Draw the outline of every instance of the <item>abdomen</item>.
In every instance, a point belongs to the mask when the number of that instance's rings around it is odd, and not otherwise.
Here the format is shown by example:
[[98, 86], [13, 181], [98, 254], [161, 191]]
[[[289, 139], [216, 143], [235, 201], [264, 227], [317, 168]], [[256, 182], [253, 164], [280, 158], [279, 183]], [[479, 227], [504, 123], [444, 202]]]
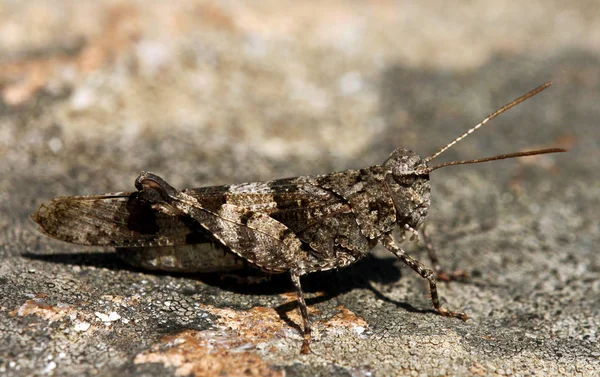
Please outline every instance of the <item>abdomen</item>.
[[190, 244], [174, 246], [160, 247], [117, 248], [117, 255], [127, 263], [133, 266], [145, 269], [178, 272], [191, 272], [204, 273], [222, 271], [227, 271], [243, 269], [245, 265], [243, 261], [234, 254], [217, 244], [211, 243], [202, 243], [198, 244]]

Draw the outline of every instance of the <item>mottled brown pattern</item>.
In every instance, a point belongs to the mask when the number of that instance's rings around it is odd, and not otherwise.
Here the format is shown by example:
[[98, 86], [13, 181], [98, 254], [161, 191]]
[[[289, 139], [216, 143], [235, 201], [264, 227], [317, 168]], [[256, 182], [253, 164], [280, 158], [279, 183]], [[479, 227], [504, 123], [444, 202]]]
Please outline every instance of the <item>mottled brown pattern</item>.
[[[120, 254], [133, 250], [129, 261], [159, 269], [188, 271], [219, 267], [233, 268], [237, 262], [230, 253], [225, 255], [221, 264], [213, 242], [268, 273], [289, 272], [294, 285], [303, 321], [303, 354], [309, 351], [311, 328], [300, 280], [301, 276], [308, 273], [347, 266], [364, 256], [379, 242], [428, 282], [433, 306], [441, 315], [466, 319], [466, 314], [448, 310], [440, 305], [434, 271], [409, 255], [395, 244], [390, 232], [397, 226], [415, 236], [428, 213], [430, 202], [429, 172], [445, 166], [480, 162], [538, 154], [560, 152], [564, 149], [551, 149], [515, 153], [474, 160], [452, 162], [430, 167], [427, 163], [502, 112], [532, 96], [551, 84], [547, 83], [509, 103], [426, 159], [405, 148], [397, 148], [383, 165], [311, 177], [290, 178], [272, 181], [245, 183], [179, 191], [155, 174], [144, 172], [134, 181], [138, 192], [84, 197], [59, 198], [43, 205], [32, 217], [47, 235], [69, 242], [92, 245], [111, 245], [122, 247]], [[202, 257], [190, 257], [191, 249], [174, 250], [173, 246], [180, 247], [191, 244], [205, 244], [198, 251], [206, 254]], [[433, 249], [429, 246], [431, 259], [440, 273]], [[155, 246], [168, 246], [172, 249], [165, 252]], [[145, 249], [135, 251], [136, 245]]]
[[375, 239], [383, 233], [391, 231], [395, 225], [396, 213], [390, 193], [384, 182], [386, 171], [381, 165], [355, 171], [348, 171], [321, 176], [314, 180], [318, 185], [331, 190], [347, 201], [363, 234], [370, 239]]
[[[414, 153], [403, 149], [397, 149], [384, 165], [312, 177], [302, 177], [178, 191], [153, 173], [142, 173], [135, 182], [139, 192], [90, 197], [60, 198], [42, 206], [32, 217], [41, 225], [44, 232], [56, 238], [83, 244], [108, 244], [120, 247], [119, 255], [132, 264], [148, 268], [175, 271], [207, 271], [236, 268], [239, 264], [233, 254], [269, 273], [289, 272], [295, 287], [304, 325], [304, 340], [302, 351], [308, 352], [310, 339], [310, 323], [299, 276], [309, 273], [348, 266], [367, 254], [383, 235], [388, 236], [396, 225], [416, 228], [423, 220], [429, 205], [429, 176], [416, 170], [426, 168], [424, 161]], [[402, 258], [389, 242], [394, 242], [386, 238], [385, 246]], [[226, 250], [221, 259], [213, 243]], [[439, 306], [436, 295], [434, 305], [442, 313], [449, 312]], [[189, 254], [195, 251], [204, 254], [196, 258]], [[199, 243], [197, 248], [183, 247]]]
[[155, 210], [151, 205], [140, 200], [138, 193], [116, 193], [94, 196], [59, 197], [41, 205], [37, 212], [30, 217], [40, 225], [40, 230], [50, 236], [64, 241], [78, 244], [121, 247], [170, 246], [185, 244], [192, 231], [188, 225], [188, 219], [170, 215]]

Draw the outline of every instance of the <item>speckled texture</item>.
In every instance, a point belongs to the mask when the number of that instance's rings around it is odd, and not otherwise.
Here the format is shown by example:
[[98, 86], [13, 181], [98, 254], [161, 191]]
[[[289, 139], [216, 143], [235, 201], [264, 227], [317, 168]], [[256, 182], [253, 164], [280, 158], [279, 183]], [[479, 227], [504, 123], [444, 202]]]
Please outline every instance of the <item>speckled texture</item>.
[[[0, 6], [0, 329], [0, 375], [119, 376], [208, 375], [215, 370], [231, 375], [344, 376], [428, 375], [492, 376], [499, 375], [599, 375], [598, 327], [600, 323], [600, 195], [599, 172], [600, 34], [595, 2], [536, 1], [517, 6], [515, 2], [482, 0], [459, 2], [329, 2], [321, 6], [278, 1], [228, 2], [180, 1], [176, 7], [150, 2], [4, 3]], [[431, 312], [424, 281], [381, 250], [348, 269], [307, 276], [303, 281], [315, 327], [312, 355], [299, 356], [299, 318], [291, 302], [293, 288], [283, 276], [270, 279], [156, 274], [135, 270], [118, 261], [110, 249], [92, 249], [56, 242], [38, 233], [28, 216], [43, 201], [59, 195], [78, 195], [131, 190], [140, 170], [155, 171], [178, 188], [269, 179], [342, 170], [382, 163], [395, 147], [406, 146], [425, 157], [505, 103], [548, 79], [555, 81], [552, 88], [498, 118], [445, 154], [442, 161], [471, 158], [540, 147], [568, 147], [570, 153], [443, 169], [431, 173], [432, 201], [427, 224], [447, 269], [464, 269], [472, 276], [468, 282], [438, 285], [447, 307], [469, 313], [467, 323], [441, 317]]]

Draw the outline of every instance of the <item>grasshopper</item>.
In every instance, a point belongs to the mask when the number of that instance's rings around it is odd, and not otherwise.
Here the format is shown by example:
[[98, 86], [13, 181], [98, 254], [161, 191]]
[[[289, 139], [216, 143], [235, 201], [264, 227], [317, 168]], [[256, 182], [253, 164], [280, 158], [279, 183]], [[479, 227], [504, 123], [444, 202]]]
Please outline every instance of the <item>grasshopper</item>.
[[[557, 148], [520, 152], [429, 166], [431, 161], [492, 119], [550, 86], [548, 82], [505, 105], [429, 157], [424, 158], [405, 148], [397, 148], [382, 165], [315, 176], [307, 176], [267, 181], [178, 190], [157, 175], [143, 171], [134, 182], [137, 191], [88, 196], [59, 197], [45, 203], [31, 216], [43, 233], [60, 240], [83, 245], [113, 246], [124, 260], [134, 265], [150, 269], [191, 272], [223, 271], [240, 268], [246, 262], [268, 273], [289, 273], [297, 294], [297, 299], [303, 322], [303, 339], [301, 353], [310, 351], [311, 327], [300, 279], [305, 274], [348, 266], [365, 256], [379, 243], [428, 281], [433, 307], [440, 315], [467, 320], [466, 314], [445, 309], [440, 303], [436, 285], [436, 273], [398, 247], [391, 233], [396, 228], [417, 238], [430, 207], [430, 173], [444, 167], [565, 151]], [[443, 276], [434, 252], [429, 250], [439, 276]]]

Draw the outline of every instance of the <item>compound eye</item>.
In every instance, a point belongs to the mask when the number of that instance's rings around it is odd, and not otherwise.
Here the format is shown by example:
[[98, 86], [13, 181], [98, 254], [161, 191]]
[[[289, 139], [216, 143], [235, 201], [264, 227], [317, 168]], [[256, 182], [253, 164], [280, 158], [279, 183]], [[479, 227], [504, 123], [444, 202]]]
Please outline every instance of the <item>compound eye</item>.
[[414, 174], [401, 174], [403, 175], [399, 175], [395, 176], [395, 180], [400, 186], [410, 188], [408, 187], [412, 187], [415, 183], [418, 177]]

